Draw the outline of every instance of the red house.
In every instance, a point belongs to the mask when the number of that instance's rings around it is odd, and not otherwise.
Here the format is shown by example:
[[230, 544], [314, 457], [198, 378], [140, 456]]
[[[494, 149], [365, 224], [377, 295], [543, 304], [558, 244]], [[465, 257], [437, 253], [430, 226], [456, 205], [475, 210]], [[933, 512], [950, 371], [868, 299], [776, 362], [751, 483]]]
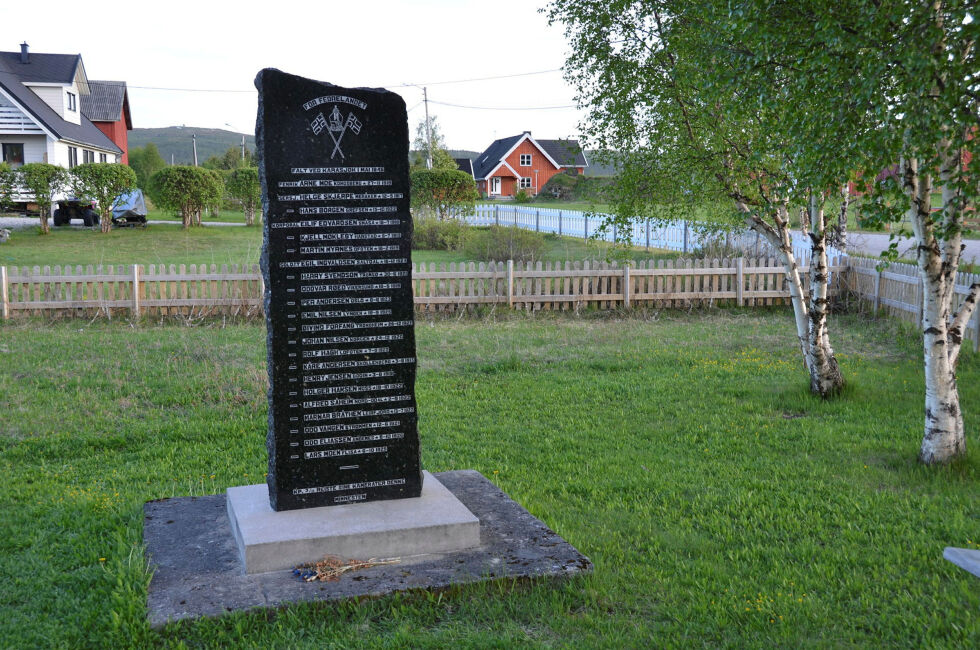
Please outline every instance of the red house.
[[82, 113], [104, 134], [122, 150], [121, 162], [128, 165], [128, 131], [133, 129], [128, 99], [126, 81], [105, 81], [89, 80], [90, 93], [81, 95], [80, 100]]
[[521, 134], [497, 140], [473, 161], [473, 175], [480, 192], [490, 197], [512, 197], [522, 188], [528, 195], [536, 195], [554, 175], [563, 172], [574, 174], [582, 174], [589, 164], [577, 140], [535, 140], [527, 130]]

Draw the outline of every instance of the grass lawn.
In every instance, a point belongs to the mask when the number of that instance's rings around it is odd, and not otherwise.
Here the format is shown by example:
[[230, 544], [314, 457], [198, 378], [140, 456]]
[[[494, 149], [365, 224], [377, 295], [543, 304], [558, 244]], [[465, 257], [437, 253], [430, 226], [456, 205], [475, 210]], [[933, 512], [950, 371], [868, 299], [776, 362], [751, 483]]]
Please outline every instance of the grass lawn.
[[[262, 243], [262, 227], [222, 227], [218, 226], [184, 229], [177, 223], [172, 225], [153, 224], [145, 228], [119, 228], [106, 234], [88, 228], [52, 228], [50, 235], [39, 235], [39, 228], [19, 228], [13, 231], [12, 238], [0, 247], [0, 265], [8, 266], [114, 264], [258, 264]], [[588, 243], [584, 239], [545, 235], [545, 245], [542, 261], [557, 261], [591, 259], [604, 259], [610, 247], [604, 243]], [[454, 262], [471, 261], [464, 253], [445, 251], [413, 251], [412, 256], [414, 262]], [[651, 252], [637, 250], [630, 253], [633, 259], [676, 258], [679, 254], [663, 251]]]
[[980, 408], [980, 356], [964, 351], [959, 382], [972, 455], [954, 466], [926, 469], [915, 461], [922, 430], [923, 383], [920, 344], [914, 334], [889, 321], [834, 318], [832, 333], [849, 386], [841, 397], [828, 403], [809, 396], [787, 310], [565, 316], [542, 315], [418, 321], [418, 397], [424, 468], [431, 470], [478, 469], [594, 561], [595, 574], [562, 583], [488, 585], [342, 604], [310, 605], [172, 625], [157, 633], [145, 625], [147, 574], [142, 545], [142, 505], [152, 498], [219, 493], [229, 486], [260, 482], [265, 471], [266, 387], [264, 328], [258, 324], [161, 324], [94, 321], [17, 322], [0, 325], [0, 387], [4, 401], [0, 440], [0, 577], [0, 647], [594, 647], [976, 647], [980, 638], [978, 579], [942, 559], [944, 545], [980, 548]]

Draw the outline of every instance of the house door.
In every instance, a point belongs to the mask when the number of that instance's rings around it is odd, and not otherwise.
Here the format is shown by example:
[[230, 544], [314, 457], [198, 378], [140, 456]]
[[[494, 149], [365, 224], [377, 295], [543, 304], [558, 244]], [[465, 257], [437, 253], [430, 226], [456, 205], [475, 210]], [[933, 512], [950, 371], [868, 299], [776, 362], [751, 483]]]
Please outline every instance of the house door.
[[491, 182], [491, 188], [490, 195], [499, 195], [501, 192], [501, 177], [492, 177]]

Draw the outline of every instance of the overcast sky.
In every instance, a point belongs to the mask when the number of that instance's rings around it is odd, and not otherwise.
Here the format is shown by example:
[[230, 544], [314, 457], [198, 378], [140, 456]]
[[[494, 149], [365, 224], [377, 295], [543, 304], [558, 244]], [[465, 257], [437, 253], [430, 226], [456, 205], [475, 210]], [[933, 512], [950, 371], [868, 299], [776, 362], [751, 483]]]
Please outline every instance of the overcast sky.
[[[537, 9], [546, 1], [500, 0], [491, 3], [466, 0], [332, 0], [313, 2], [279, 0], [248, 5], [179, 0], [150, 3], [108, 0], [94, 4], [74, 1], [44, 0], [37, 2], [3, 2], [0, 8], [0, 51], [17, 51], [25, 40], [33, 52], [81, 53], [89, 78], [127, 81], [134, 127], [192, 126], [222, 128], [253, 134], [257, 101], [253, 81], [258, 69], [268, 67], [341, 85], [385, 87], [405, 97], [411, 132], [424, 116], [421, 89], [399, 84], [428, 85], [431, 115], [436, 117], [450, 148], [482, 151], [492, 140], [529, 130], [538, 138], [576, 137], [580, 113], [575, 109], [525, 110], [574, 104], [574, 93], [558, 71], [569, 51], [560, 26], [551, 27]], [[500, 79], [453, 83], [444, 82], [548, 71], [552, 72]], [[186, 92], [150, 87], [244, 91], [238, 92]], [[485, 110], [444, 105], [526, 109], [522, 110]]]

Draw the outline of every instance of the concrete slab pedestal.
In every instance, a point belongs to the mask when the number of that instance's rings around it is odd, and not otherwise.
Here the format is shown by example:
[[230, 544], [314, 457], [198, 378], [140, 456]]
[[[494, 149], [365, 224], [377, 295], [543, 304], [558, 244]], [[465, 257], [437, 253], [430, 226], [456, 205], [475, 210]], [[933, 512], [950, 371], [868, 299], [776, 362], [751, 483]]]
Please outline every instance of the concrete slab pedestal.
[[423, 489], [420, 497], [275, 512], [270, 505], [267, 485], [263, 484], [227, 488], [228, 516], [245, 572], [249, 574], [288, 569], [332, 555], [345, 559], [391, 558], [457, 551], [480, 546], [480, 521], [450, 491], [428, 472], [423, 472]]

